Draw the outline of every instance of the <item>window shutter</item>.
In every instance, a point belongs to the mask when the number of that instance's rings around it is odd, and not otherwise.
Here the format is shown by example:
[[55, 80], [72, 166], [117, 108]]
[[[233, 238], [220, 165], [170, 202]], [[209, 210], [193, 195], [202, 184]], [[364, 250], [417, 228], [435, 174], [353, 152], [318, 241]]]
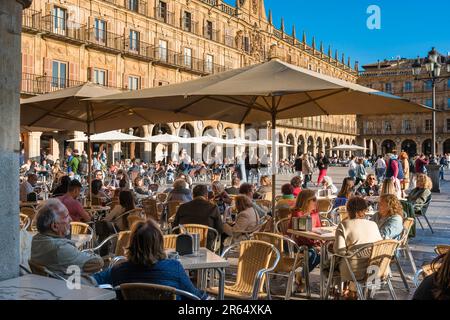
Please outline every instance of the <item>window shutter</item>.
[[122, 88], [125, 89], [129, 89], [128, 86], [128, 75], [127, 73], [123, 73], [122, 84]]
[[43, 72], [45, 76], [51, 77], [52, 75], [52, 61], [50, 59], [46, 58], [44, 58], [43, 61]]
[[108, 87], [112, 87], [112, 88], [116, 87], [116, 76], [114, 71], [113, 70], [109, 70], [107, 73], [108, 80], [107, 78]]
[[94, 82], [94, 68], [92, 67], [88, 67], [87, 70], [87, 81]]
[[147, 77], [146, 76], [142, 76], [141, 78], [140, 76], [140, 81], [139, 86], [140, 84], [140, 89], [144, 89], [148, 88], [147, 79]]

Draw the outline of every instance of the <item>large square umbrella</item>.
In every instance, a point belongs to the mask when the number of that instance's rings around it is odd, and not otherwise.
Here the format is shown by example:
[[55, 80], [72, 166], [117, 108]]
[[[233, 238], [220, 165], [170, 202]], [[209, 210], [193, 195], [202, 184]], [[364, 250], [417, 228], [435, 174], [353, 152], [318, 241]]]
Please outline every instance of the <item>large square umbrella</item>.
[[431, 112], [431, 109], [408, 100], [384, 93], [349, 82], [331, 77], [273, 59], [268, 62], [237, 69], [187, 82], [162, 87], [147, 89], [94, 99], [100, 105], [116, 105], [132, 107], [144, 107], [171, 112], [175, 115], [184, 114], [191, 116], [197, 120], [216, 120], [238, 124], [271, 121], [273, 131], [272, 138], [273, 194], [275, 194], [275, 181], [276, 149], [275, 132], [277, 119], [284, 119], [325, 115], [364, 115], [397, 114]]

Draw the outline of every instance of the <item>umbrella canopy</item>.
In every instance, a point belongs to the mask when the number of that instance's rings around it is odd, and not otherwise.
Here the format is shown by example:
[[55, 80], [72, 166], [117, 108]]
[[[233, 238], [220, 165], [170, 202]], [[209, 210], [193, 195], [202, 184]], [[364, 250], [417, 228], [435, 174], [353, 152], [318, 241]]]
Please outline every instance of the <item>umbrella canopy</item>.
[[214, 144], [218, 144], [222, 145], [225, 144], [229, 144], [229, 140], [227, 140], [217, 137], [209, 135], [205, 135], [205, 136], [190, 138], [190, 142], [195, 144], [198, 143], [207, 144], [209, 143]]
[[349, 82], [334, 78], [276, 60], [226, 72], [183, 83], [131, 92], [94, 99], [102, 104], [125, 105], [130, 108], [137, 108], [146, 107], [156, 110], [170, 111], [177, 115], [184, 114], [191, 116], [197, 120], [216, 120], [233, 123], [249, 123], [279, 119], [285, 119], [326, 115], [340, 115], [353, 114], [357, 115], [384, 114], [397, 114], [427, 112], [431, 109], [414, 103], [405, 99], [384, 93]]
[[[143, 143], [148, 142], [146, 139], [139, 137], [131, 135], [116, 131], [111, 131], [107, 132], [93, 135], [90, 137], [90, 141], [93, 142], [100, 142], [111, 143], [113, 144], [119, 142], [138, 142]], [[85, 137], [68, 140], [70, 142], [86, 142], [88, 141], [88, 137], [86, 135]]]
[[192, 118], [186, 115], [180, 115], [176, 120], [173, 114], [169, 114], [163, 111], [135, 108], [131, 109], [120, 105], [115, 106], [95, 105], [84, 99], [121, 93], [121, 91], [90, 83], [87, 83], [82, 85], [68, 88], [26, 99], [21, 99], [21, 125], [29, 127], [40, 127], [96, 133], [136, 126], [157, 122], [187, 121]]
[[[258, 140], [257, 143], [258, 145], [263, 146], [271, 146], [273, 142], [270, 140]], [[284, 143], [276, 142], [276, 146], [281, 147], [293, 147], [295, 146]]]
[[160, 134], [158, 135], [152, 136], [146, 139], [147, 142], [156, 143], [175, 143], [186, 144], [191, 143], [191, 139], [189, 138], [185, 138], [173, 135], [165, 134]]
[[331, 150], [340, 151], [363, 151], [368, 149], [366, 148], [361, 146], [355, 145], [348, 145], [345, 144], [331, 148]]

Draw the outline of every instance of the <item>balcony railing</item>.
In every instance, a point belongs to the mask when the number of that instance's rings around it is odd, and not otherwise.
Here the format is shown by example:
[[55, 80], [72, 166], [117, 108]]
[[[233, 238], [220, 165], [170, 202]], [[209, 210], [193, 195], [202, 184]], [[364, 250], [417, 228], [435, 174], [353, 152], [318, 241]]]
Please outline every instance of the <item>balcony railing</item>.
[[43, 17], [42, 18], [42, 29], [50, 35], [60, 38], [62, 37], [67, 39], [74, 40], [78, 42], [84, 42], [85, 40], [86, 26], [70, 20], [65, 19], [52, 15], [48, 15]]
[[273, 32], [274, 36], [279, 39], [283, 40], [284, 39], [283, 34], [280, 30], [274, 29]]
[[299, 118], [297, 119], [281, 120], [280, 123], [281, 126], [296, 128], [300, 128], [310, 130], [314, 130], [331, 132], [355, 135], [357, 134], [357, 127], [339, 125], [337, 124], [333, 124], [321, 121], [314, 120], [308, 119], [301, 119]]
[[124, 49], [125, 53], [134, 56], [140, 57], [145, 59], [148, 60], [154, 59], [154, 51], [155, 47], [145, 42], [134, 39], [130, 39], [129, 37], [125, 39], [124, 45]]
[[219, 41], [219, 31], [218, 31], [214, 29], [208, 28], [208, 26], [204, 26], [203, 30], [203, 34], [204, 38], [208, 39], [209, 40], [215, 41]]
[[125, 8], [128, 10], [132, 11], [145, 15], [147, 15], [147, 2], [142, 0], [124, 0], [125, 2]]
[[386, 70], [366, 71], [360, 71], [359, 74], [360, 77], [377, 77], [392, 76], [411, 75], [412, 75], [412, 71], [407, 69], [403, 69], [405, 70]]
[[232, 16], [236, 16], [237, 9], [232, 6], [228, 5], [224, 3], [222, 3], [220, 7], [220, 10], [223, 12]]
[[22, 28], [25, 30], [32, 30], [37, 31], [41, 29], [41, 23], [42, 17], [40, 12], [35, 10], [29, 9], [24, 9], [22, 13]]
[[155, 8], [155, 17], [157, 20], [173, 26], [175, 26], [175, 14], [172, 12], [166, 11], [168, 10], [160, 6], [156, 7]]
[[43, 94], [67, 88], [84, 84], [85, 82], [75, 80], [71, 80], [63, 78], [56, 78], [51, 76], [35, 75], [36, 74], [23, 73], [22, 76], [21, 89], [21, 93], [26, 94], [35, 95], [39, 94]]
[[203, 2], [211, 6], [217, 6], [217, 1], [219, 0], [200, 0]]
[[154, 48], [154, 58], [156, 62], [160, 63], [165, 65], [178, 66], [178, 58], [177, 60], [178, 53], [168, 49], [161, 47], [158, 47]]
[[96, 28], [90, 28], [87, 33], [86, 40], [90, 45], [113, 51], [124, 51], [124, 36], [112, 33], [108, 31]]

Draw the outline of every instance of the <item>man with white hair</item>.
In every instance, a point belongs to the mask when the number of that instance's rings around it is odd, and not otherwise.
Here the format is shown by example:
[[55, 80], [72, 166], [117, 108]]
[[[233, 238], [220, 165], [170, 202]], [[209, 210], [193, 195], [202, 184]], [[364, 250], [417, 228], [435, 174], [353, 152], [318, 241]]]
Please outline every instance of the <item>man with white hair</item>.
[[[67, 208], [57, 199], [48, 199], [38, 212], [36, 218], [36, 225], [38, 232], [32, 239], [31, 250], [31, 262], [44, 266], [50, 271], [65, 278], [69, 277], [68, 268], [72, 266], [79, 266], [82, 275], [88, 275], [101, 270], [104, 264], [103, 260], [100, 256], [93, 254], [79, 251], [73, 241], [69, 239], [71, 232], [71, 219]], [[98, 284], [105, 282], [101, 279], [97, 279], [96, 275], [92, 275]]]

